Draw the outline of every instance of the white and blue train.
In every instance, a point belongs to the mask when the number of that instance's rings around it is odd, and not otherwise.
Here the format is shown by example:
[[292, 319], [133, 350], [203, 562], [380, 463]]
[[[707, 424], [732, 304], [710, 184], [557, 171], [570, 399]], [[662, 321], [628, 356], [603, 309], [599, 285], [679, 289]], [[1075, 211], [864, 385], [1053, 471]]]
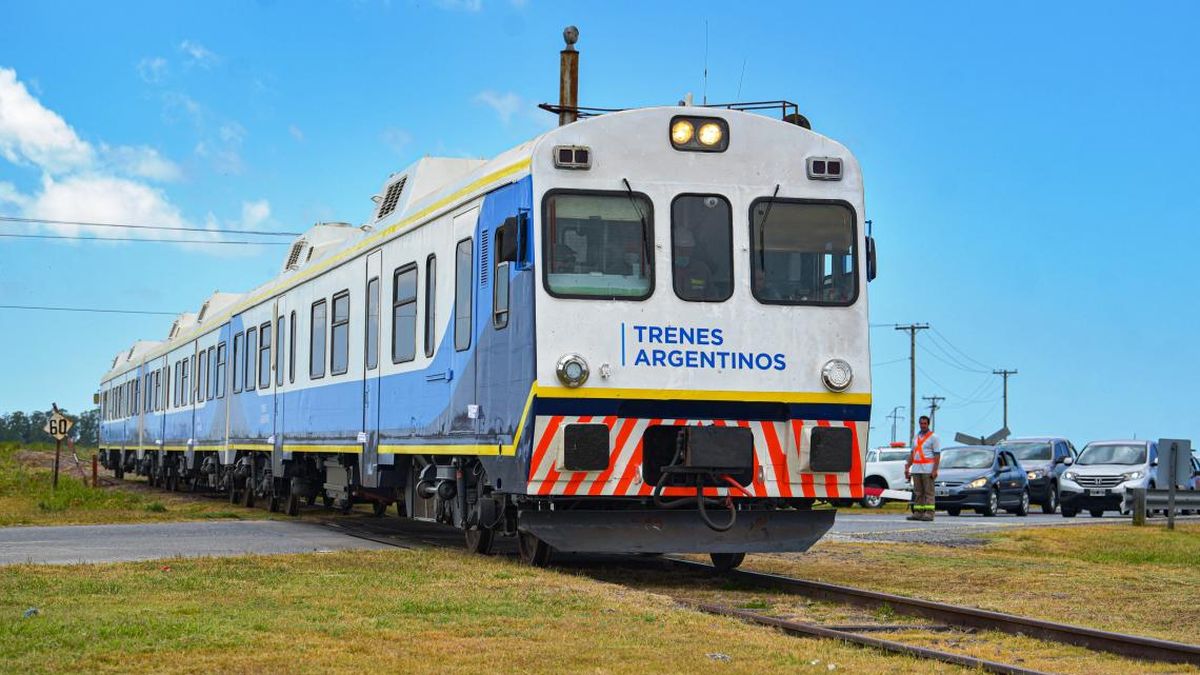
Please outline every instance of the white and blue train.
[[874, 244], [865, 233], [862, 173], [847, 148], [804, 127], [798, 115], [784, 120], [735, 109], [683, 105], [612, 112], [565, 124], [489, 161], [427, 157], [387, 179], [366, 225], [316, 224], [293, 243], [276, 278], [247, 294], [213, 294], [196, 314], [181, 314], [163, 342], [139, 342], [119, 355], [101, 381], [101, 457], [118, 476], [132, 471], [166, 487], [220, 490], [248, 505], [260, 498], [294, 515], [304, 501], [348, 508], [355, 503], [394, 504], [405, 517], [444, 522], [463, 529], [470, 549], [487, 552], [495, 535], [516, 535], [523, 559], [544, 565], [551, 551], [709, 552], [720, 566], [737, 565], [747, 551], [804, 551], [831, 527], [834, 511], [811, 508], [816, 500], [860, 499], [870, 406], [867, 283], [874, 270]]

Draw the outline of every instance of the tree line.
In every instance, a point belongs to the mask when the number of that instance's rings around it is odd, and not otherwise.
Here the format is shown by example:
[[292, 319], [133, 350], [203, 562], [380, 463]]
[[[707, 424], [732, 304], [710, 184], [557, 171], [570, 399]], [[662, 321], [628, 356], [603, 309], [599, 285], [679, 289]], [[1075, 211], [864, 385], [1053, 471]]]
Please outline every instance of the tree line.
[[[0, 442], [5, 441], [27, 443], [49, 442], [55, 440], [43, 430], [53, 410], [24, 412], [18, 411], [0, 415]], [[97, 407], [76, 415], [63, 408], [59, 409], [62, 414], [73, 419], [75, 423], [71, 430], [70, 437], [77, 443], [85, 445], [96, 445], [98, 441], [99, 419], [99, 408]]]

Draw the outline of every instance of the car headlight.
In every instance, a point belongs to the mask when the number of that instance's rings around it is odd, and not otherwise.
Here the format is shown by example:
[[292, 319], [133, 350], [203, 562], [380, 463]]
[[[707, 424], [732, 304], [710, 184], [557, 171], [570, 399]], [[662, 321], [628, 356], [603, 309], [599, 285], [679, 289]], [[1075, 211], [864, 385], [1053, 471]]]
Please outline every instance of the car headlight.
[[1030, 480], [1038, 479], [1042, 478], [1045, 474], [1044, 470], [1040, 470], [1027, 471], [1027, 478]]
[[1077, 478], [1077, 473], [1072, 471], [1068, 471], [1063, 474], [1063, 478], [1073, 481]]
[[985, 477], [981, 477], [971, 481], [968, 485], [968, 487], [973, 488], [980, 488], [985, 487], [988, 483], [988, 479]]
[[1122, 476], [1125, 481], [1138, 480], [1144, 476], [1144, 472], [1140, 471], [1132, 471], [1126, 473]]
[[829, 389], [836, 392], [844, 391], [851, 384], [853, 377], [853, 372], [849, 363], [842, 359], [836, 358], [828, 361], [824, 364], [821, 373], [823, 383]]
[[565, 354], [558, 361], [556, 365], [556, 373], [560, 381], [566, 386], [572, 388], [578, 387], [587, 381], [589, 374], [589, 367], [583, 357], [577, 354]]

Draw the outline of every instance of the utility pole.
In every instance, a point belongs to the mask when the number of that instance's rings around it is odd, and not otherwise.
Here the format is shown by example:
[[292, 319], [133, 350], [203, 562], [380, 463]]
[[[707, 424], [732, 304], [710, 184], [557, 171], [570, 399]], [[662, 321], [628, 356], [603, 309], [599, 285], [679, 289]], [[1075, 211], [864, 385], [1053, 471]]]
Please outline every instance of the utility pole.
[[1008, 392], [1007, 383], [1009, 376], [1018, 374], [1017, 370], [998, 369], [993, 371], [994, 374], [1003, 376], [1003, 428], [1007, 429], [1008, 427], [1007, 421], [1008, 409]]
[[946, 400], [944, 396], [923, 396], [922, 399], [929, 402], [931, 428], [933, 428], [936, 432], [936, 412], [940, 407], [940, 402]]
[[906, 325], [898, 325], [894, 328], [899, 331], [908, 331], [910, 334], [910, 402], [909, 411], [914, 414], [910, 414], [910, 429], [908, 439], [915, 437], [915, 422], [916, 400], [916, 363], [915, 359], [916, 347], [915, 341], [917, 331], [929, 329], [928, 323]]
[[904, 406], [896, 406], [886, 418], [892, 420], [891, 431], [891, 442], [896, 443], [896, 435], [897, 429], [896, 424], [898, 419], [903, 419], [903, 416], [898, 415], [898, 411], [904, 409]]

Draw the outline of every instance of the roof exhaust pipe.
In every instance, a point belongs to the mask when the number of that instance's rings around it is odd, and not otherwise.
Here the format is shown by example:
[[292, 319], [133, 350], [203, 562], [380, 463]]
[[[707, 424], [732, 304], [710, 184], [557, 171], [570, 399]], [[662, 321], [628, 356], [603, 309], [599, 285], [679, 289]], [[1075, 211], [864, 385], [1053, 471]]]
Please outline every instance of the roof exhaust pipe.
[[574, 25], [564, 28], [563, 35], [566, 44], [560, 55], [559, 127], [578, 121], [578, 70], [579, 52], [575, 50], [574, 45], [578, 41], [579, 31]]

